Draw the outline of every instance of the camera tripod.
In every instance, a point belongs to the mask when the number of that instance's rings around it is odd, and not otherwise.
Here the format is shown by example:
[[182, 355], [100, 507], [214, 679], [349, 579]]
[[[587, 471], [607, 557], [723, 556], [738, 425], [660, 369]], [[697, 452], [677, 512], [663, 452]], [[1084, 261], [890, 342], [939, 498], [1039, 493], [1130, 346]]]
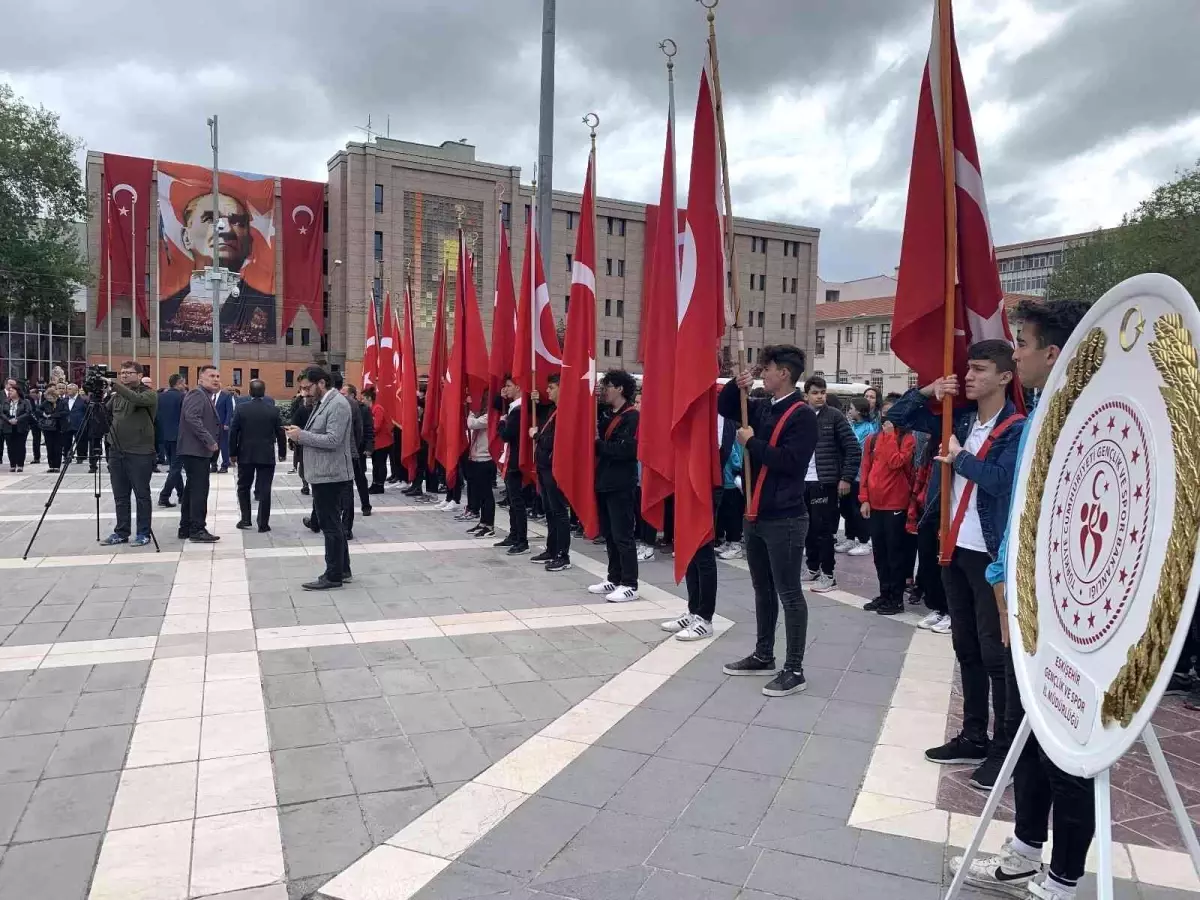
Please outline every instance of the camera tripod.
[[[102, 486], [100, 472], [100, 464], [103, 454], [98, 447], [99, 439], [94, 439], [91, 434], [91, 429], [95, 404], [102, 401], [90, 397], [83, 419], [72, 444], [64, 449], [58, 476], [47, 500], [41, 515], [21, 558], [26, 560], [41, 528], [75, 456], [76, 449], [81, 435], [88, 445], [89, 470], [93, 477], [93, 491], [95, 506], [95, 518], [97, 541], [101, 541], [100, 512], [100, 499], [102, 495]], [[149, 531], [156, 553], [162, 552], [152, 526]]]

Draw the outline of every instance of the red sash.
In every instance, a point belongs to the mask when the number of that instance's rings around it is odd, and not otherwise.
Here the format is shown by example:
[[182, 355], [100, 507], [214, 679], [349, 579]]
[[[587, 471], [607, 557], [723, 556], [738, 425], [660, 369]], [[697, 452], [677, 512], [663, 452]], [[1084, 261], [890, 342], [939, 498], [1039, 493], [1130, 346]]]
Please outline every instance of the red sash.
[[553, 422], [557, 414], [557, 406], [552, 412], [542, 427], [543, 431], [550, 426]]
[[[757, 518], [760, 499], [762, 490], [769, 467], [763, 461], [759, 466], [759, 470], [755, 479], [753, 491], [745, 515], [746, 520], [754, 522]], [[785, 425], [792, 414], [805, 403], [801, 401], [795, 403], [784, 412], [774, 427], [767, 446], [776, 447]]]
[[605, 430], [604, 439], [607, 440], [611, 439], [612, 434], [624, 415], [624, 411], [612, 417]]
[[[968, 508], [975, 486], [974, 482], [968, 480], [951, 523], [949, 531], [940, 549], [939, 561], [942, 566], [948, 566], [957, 544], [957, 538]], [[1015, 422], [1024, 420], [1025, 416], [1015, 413], [996, 425], [991, 431], [981, 447], [974, 456], [980, 459], [985, 458], [993, 443]], [[952, 478], [950, 486], [943, 484], [940, 489], [945, 490], [952, 488]]]

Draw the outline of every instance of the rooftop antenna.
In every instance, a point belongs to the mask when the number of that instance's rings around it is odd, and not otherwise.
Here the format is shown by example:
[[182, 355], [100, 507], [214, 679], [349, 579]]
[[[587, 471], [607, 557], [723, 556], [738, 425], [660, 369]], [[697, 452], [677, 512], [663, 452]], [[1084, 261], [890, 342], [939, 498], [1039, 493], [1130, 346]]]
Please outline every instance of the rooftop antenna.
[[[363, 131], [367, 138], [368, 142], [373, 138], [377, 138], [380, 134], [372, 129], [372, 118], [369, 113], [366, 125], [364, 126], [355, 126], [357, 130]], [[389, 118], [389, 132], [390, 130], [390, 116]]]

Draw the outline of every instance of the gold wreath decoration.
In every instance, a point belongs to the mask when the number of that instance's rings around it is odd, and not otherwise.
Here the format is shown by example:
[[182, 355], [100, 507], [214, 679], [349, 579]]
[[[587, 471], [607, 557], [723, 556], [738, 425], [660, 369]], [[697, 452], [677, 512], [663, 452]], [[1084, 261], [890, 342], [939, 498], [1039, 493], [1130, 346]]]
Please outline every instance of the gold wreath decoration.
[[1046, 478], [1058, 439], [1071, 408], [1104, 361], [1107, 338], [1103, 330], [1098, 327], [1092, 329], [1081, 342], [1069, 363], [1065, 383], [1053, 396], [1046, 407], [1043, 425], [1037, 439], [1026, 488], [1026, 501], [1018, 524], [1017, 615], [1024, 650], [1029, 655], [1036, 654], [1039, 634], [1036, 588], [1036, 555], [1038, 523]]
[[1140, 639], [1127, 652], [1126, 662], [1105, 692], [1102, 705], [1102, 723], [1107, 726], [1115, 721], [1127, 728], [1158, 677], [1177, 628], [1187, 594], [1200, 528], [1200, 492], [1193, 489], [1200, 475], [1200, 371], [1193, 340], [1180, 314], [1167, 314], [1155, 321], [1155, 338], [1147, 347], [1164, 384], [1160, 389], [1171, 426], [1176, 479], [1175, 500], [1171, 532], [1147, 627]]

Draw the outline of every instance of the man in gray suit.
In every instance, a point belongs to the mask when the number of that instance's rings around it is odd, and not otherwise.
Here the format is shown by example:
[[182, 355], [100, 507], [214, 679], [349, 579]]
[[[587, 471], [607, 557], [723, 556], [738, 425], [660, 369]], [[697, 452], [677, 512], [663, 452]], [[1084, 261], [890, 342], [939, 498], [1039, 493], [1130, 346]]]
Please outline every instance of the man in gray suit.
[[209, 487], [209, 462], [213, 453], [218, 449], [220, 437], [220, 424], [215, 408], [215, 397], [220, 393], [220, 372], [214, 365], [201, 366], [196, 386], [183, 398], [176, 454], [183, 460], [182, 468], [186, 478], [180, 501], [180, 523], [178, 533], [179, 539], [202, 543], [214, 543], [220, 539], [206, 530], [206, 521]]
[[287, 438], [304, 449], [304, 462], [306, 478], [311, 487], [319, 525], [324, 534], [326, 570], [318, 579], [303, 585], [306, 590], [328, 590], [340, 587], [351, 579], [348, 544], [341, 514], [344, 491], [349, 491], [354, 476], [353, 457], [355, 451], [353, 431], [353, 412], [348, 399], [332, 388], [332, 376], [317, 365], [305, 370], [302, 377], [307, 383], [305, 390], [313, 402], [313, 409], [303, 429], [293, 425], [287, 428]]

